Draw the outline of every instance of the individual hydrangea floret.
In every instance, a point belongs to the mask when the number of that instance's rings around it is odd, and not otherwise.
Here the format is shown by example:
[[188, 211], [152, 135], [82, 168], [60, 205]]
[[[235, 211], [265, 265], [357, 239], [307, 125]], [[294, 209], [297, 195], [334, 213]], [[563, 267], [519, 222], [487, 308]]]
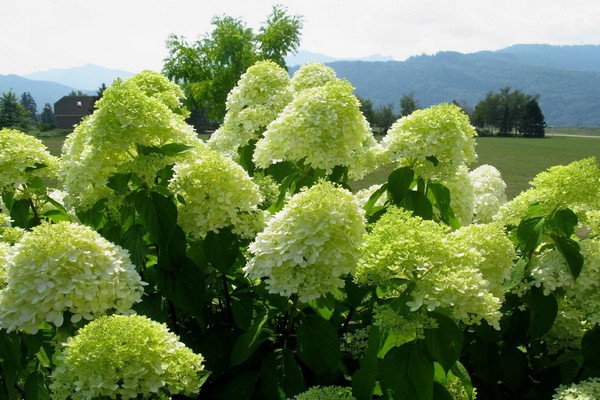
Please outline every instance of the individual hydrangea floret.
[[[0, 193], [7, 191], [15, 192], [16, 190], [20, 191], [19, 195], [27, 198], [31, 197], [31, 193], [23, 192], [24, 186], [32, 179], [55, 179], [58, 163], [58, 159], [50, 154], [46, 146], [38, 139], [17, 130], [9, 129], [0, 129]], [[34, 190], [34, 188], [27, 188], [27, 190]]]
[[32, 229], [12, 248], [6, 264], [7, 286], [0, 294], [0, 322], [3, 328], [9, 331], [20, 329], [35, 333], [42, 322], [48, 322], [61, 327], [67, 312], [71, 315], [71, 321], [76, 322], [83, 318], [90, 320], [98, 316], [111, 312], [130, 313], [133, 305], [141, 300], [144, 285], [130, 260], [128, 251], [106, 240], [96, 232], [85, 226], [77, 224], [64, 222], [56, 224], [43, 224]]
[[539, 212], [549, 213], [558, 208], [571, 208], [578, 216], [581, 222], [586, 222], [587, 212], [600, 209], [600, 196], [598, 196], [598, 187], [600, 187], [600, 167], [595, 157], [590, 157], [565, 165], [554, 166], [545, 171], [538, 174], [531, 182], [532, 188], [523, 192], [502, 206], [494, 219], [506, 224], [518, 225], [520, 219], [526, 216], [530, 204], [539, 203]]
[[169, 189], [184, 201], [178, 203], [179, 223], [186, 233], [199, 237], [210, 231], [217, 232], [221, 229], [231, 227], [235, 233], [239, 233], [243, 237], [252, 237], [263, 228], [263, 220], [257, 206], [263, 201], [258, 186], [251, 179], [245, 170], [231, 159], [209, 149], [205, 149], [193, 153], [184, 161], [174, 165], [174, 175], [169, 185]]
[[333, 80], [322, 86], [302, 91], [294, 99], [267, 128], [262, 139], [258, 140], [253, 157], [255, 164], [261, 168], [266, 168], [270, 165], [285, 160], [331, 173], [336, 166], [345, 166], [349, 168], [349, 175], [359, 177], [364, 175], [366, 166], [362, 159], [369, 156], [375, 146], [375, 141], [368, 123], [360, 110], [358, 100], [353, 93], [354, 88], [347, 81]]
[[394, 123], [382, 141], [384, 159], [389, 163], [412, 167], [417, 175], [427, 180], [433, 178], [443, 180], [453, 176], [458, 168], [464, 164], [468, 165], [477, 158], [474, 150], [476, 131], [470, 124], [468, 116], [457, 106], [453, 104], [439, 104], [426, 109], [418, 110]]
[[295, 396], [290, 400], [354, 400], [351, 390], [347, 388], [336, 386], [315, 386], [302, 393]]
[[556, 390], [552, 398], [554, 400], [594, 400], [600, 398], [600, 378], [590, 378], [577, 383], [573, 383], [569, 385], [560, 385]]
[[53, 399], [72, 399], [113, 398], [126, 399], [147, 398], [170, 399], [172, 395], [179, 394], [193, 396], [197, 394], [207, 374], [204, 369], [202, 356], [194, 353], [180, 341], [178, 337], [169, 331], [165, 325], [153, 321], [144, 316], [130, 315], [132, 316], [115, 315], [102, 317], [93, 321], [78, 331], [76, 335], [68, 340], [57, 359], [57, 366], [52, 375], [53, 381], [50, 386]]
[[473, 187], [474, 193], [474, 200], [473, 221], [477, 223], [486, 223], [491, 222], [501, 206], [507, 201], [506, 192], [506, 185], [499, 171], [494, 167], [490, 165], [482, 165], [477, 168], [469, 172], [468, 177]]
[[304, 90], [322, 86], [329, 82], [337, 79], [336, 74], [334, 69], [323, 64], [315, 62], [310, 62], [301, 66], [293, 75], [291, 82], [294, 92], [299, 93]]
[[412, 298], [406, 304], [414, 311], [424, 308], [430, 311], [440, 308], [449, 310], [453, 318], [466, 324], [477, 324], [483, 319], [498, 329], [501, 300], [491, 290], [479, 267], [484, 261], [484, 257], [471, 246], [461, 241], [454, 240], [448, 233], [448, 228], [431, 221], [412, 216], [410, 212], [392, 206], [373, 226], [362, 247], [362, 256], [357, 269], [355, 277], [359, 284], [379, 286], [389, 297], [399, 297], [408, 287], [397, 282], [407, 281], [415, 284], [410, 294]]
[[287, 296], [297, 293], [300, 301], [306, 302], [337, 291], [345, 282], [339, 277], [353, 272], [359, 257], [359, 248], [365, 228], [364, 215], [354, 196], [350, 192], [324, 181], [293, 196], [283, 209], [269, 220], [265, 229], [257, 235], [255, 240], [249, 247], [251, 258], [243, 270], [252, 279], [265, 278], [269, 292]]
[[246, 145], [252, 140], [259, 139], [269, 123], [273, 121], [283, 109], [293, 99], [289, 76], [284, 69], [271, 60], [266, 60], [258, 62], [249, 68], [240, 78], [236, 87], [228, 94], [226, 106], [227, 112], [222, 125], [210, 138], [207, 145], [223, 154], [236, 158], [238, 149]]
[[67, 138], [63, 147], [63, 154], [60, 161], [58, 177], [66, 193], [65, 206], [79, 210], [88, 210], [100, 199], [107, 198], [117, 207], [125, 200], [121, 198], [116, 201], [116, 195], [108, 186], [109, 179], [117, 174], [136, 173], [145, 186], [154, 186], [156, 173], [166, 166], [172, 164], [181, 158], [181, 154], [160, 150], [163, 146], [183, 145], [191, 147], [205, 146], [191, 127], [187, 125], [175, 101], [182, 93], [178, 87], [159, 74], [146, 71], [124, 82], [117, 79], [104, 93], [102, 99], [97, 102], [97, 110], [90, 116], [85, 118]]

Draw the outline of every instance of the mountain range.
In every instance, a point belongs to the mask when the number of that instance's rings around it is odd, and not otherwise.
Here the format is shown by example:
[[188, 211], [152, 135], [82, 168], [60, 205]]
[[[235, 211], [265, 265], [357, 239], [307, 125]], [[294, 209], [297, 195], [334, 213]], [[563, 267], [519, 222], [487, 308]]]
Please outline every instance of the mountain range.
[[[376, 55], [360, 60], [342, 60], [316, 53], [300, 52], [286, 59], [292, 73], [302, 64], [311, 61], [326, 63], [336, 71], [338, 77], [347, 79], [355, 86], [357, 96], [373, 101], [375, 108], [390, 104], [398, 112], [400, 98], [405, 94], [412, 94], [422, 107], [444, 102], [456, 101], [472, 109], [490, 91], [495, 92], [507, 86], [531, 95], [539, 95], [539, 103], [549, 125], [581, 127], [600, 127], [600, 45], [557, 46], [540, 44], [521, 44], [494, 51], [484, 51], [466, 54], [446, 51], [430, 55], [413, 56], [403, 61], [394, 61], [389, 57]], [[30, 91], [40, 110], [46, 102], [52, 104], [72, 90], [81, 90], [93, 95], [102, 83], [109, 85], [116, 78], [126, 79], [134, 73], [109, 69], [93, 65], [40, 72], [25, 76], [9, 75], [0, 75], [0, 93], [11, 90], [18, 95]]]

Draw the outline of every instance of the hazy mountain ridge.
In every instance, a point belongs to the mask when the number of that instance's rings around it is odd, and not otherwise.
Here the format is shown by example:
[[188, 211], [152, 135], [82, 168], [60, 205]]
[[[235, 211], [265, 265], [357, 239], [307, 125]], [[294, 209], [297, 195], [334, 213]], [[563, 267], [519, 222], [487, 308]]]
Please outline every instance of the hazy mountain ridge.
[[106, 68], [92, 64], [88, 64], [80, 67], [57, 69], [52, 69], [24, 75], [24, 77], [33, 80], [52, 81], [56, 82], [85, 91], [96, 91], [103, 83], [108, 87], [116, 78], [127, 79], [135, 74], [131, 72]]

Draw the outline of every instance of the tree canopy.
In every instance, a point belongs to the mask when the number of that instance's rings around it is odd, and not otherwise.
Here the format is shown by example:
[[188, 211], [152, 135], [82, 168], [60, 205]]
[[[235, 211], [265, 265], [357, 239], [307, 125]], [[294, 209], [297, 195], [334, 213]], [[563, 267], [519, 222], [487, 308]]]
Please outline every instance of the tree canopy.
[[22, 105], [14, 92], [9, 91], [2, 94], [0, 98], [0, 129], [5, 128], [27, 129], [30, 124], [30, 114]]
[[186, 105], [193, 115], [191, 121], [197, 128], [208, 120], [221, 121], [225, 114], [225, 105], [228, 94], [245, 71], [257, 61], [270, 59], [285, 68], [284, 56], [296, 51], [299, 45], [302, 25], [302, 17], [288, 15], [282, 6], [274, 6], [266, 21], [255, 34], [241, 19], [228, 16], [216, 17], [212, 19], [213, 31], [197, 41], [189, 44], [184, 37], [171, 34], [166, 43], [169, 54], [164, 61], [163, 72], [167, 77], [182, 86], [186, 96]]

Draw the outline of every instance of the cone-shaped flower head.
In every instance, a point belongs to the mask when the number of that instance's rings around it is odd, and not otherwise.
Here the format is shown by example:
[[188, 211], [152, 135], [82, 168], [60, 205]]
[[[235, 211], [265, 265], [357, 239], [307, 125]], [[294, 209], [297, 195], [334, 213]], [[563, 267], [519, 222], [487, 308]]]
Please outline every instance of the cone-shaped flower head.
[[304, 90], [322, 86], [331, 81], [337, 80], [336, 73], [332, 68], [320, 63], [314, 62], [310, 62], [301, 66], [293, 75], [291, 82], [293, 89], [297, 94]]
[[477, 158], [474, 150], [476, 131], [470, 124], [468, 116], [457, 106], [453, 104], [439, 104], [426, 109], [418, 110], [394, 123], [383, 140], [384, 157], [387, 162], [396, 163], [401, 166], [411, 166], [415, 171], [417, 175], [425, 179], [445, 179], [453, 176], [460, 165], [464, 164], [468, 165]]
[[450, 205], [456, 217], [462, 226], [465, 226], [470, 224], [473, 218], [474, 206], [474, 189], [472, 183], [469, 178], [469, 172], [466, 165], [462, 165], [457, 168], [455, 175], [442, 183], [449, 189], [451, 200]]
[[[20, 188], [32, 179], [36, 179], [55, 178], [57, 169], [58, 162], [57, 158], [51, 155], [48, 151], [47, 147], [38, 139], [17, 130], [9, 129], [2, 129], [0, 132], [0, 193], [6, 191], [13, 191]], [[35, 188], [30, 186], [29, 191]]]
[[408, 287], [397, 283], [406, 280], [414, 283], [414, 289], [411, 293], [413, 299], [406, 303], [414, 311], [426, 306], [428, 311], [432, 311], [439, 307], [450, 311], [454, 319], [468, 324], [479, 323], [483, 318], [496, 327], [500, 317], [501, 299], [495, 296], [479, 268], [484, 259], [476, 250], [467, 244], [450, 236], [446, 227], [439, 225], [434, 222], [411, 216], [409, 212], [393, 207], [374, 224], [372, 232], [368, 234], [362, 249], [363, 254], [357, 269], [355, 277], [359, 283], [381, 286], [392, 297], [399, 296]]
[[251, 179], [245, 170], [231, 159], [222, 155], [215, 151], [207, 148], [202, 148], [189, 154], [184, 161], [174, 165], [174, 175], [169, 185], [169, 189], [184, 201], [178, 203], [179, 223], [186, 233], [199, 237], [210, 231], [217, 232], [223, 228], [233, 228], [233, 232], [237, 233], [244, 237], [252, 237], [263, 228], [263, 222], [262, 211], [257, 209], [262, 200], [258, 186]]
[[474, 193], [474, 199], [473, 222], [486, 223], [491, 222], [494, 216], [498, 213], [500, 206], [507, 202], [506, 191], [506, 185], [499, 171], [494, 167], [490, 165], [483, 165], [469, 172], [469, 179], [473, 187]]
[[56, 224], [43, 224], [34, 228], [9, 250], [6, 260], [7, 287], [0, 292], [0, 322], [3, 328], [9, 331], [20, 329], [36, 332], [39, 324], [45, 321], [62, 326], [65, 312], [72, 314], [71, 321], [76, 322], [82, 318], [89, 319], [111, 312], [129, 313], [133, 304], [140, 301], [143, 290], [141, 279], [130, 260], [128, 252], [120, 247], [109, 242], [87, 226], [67, 222]]
[[354, 272], [359, 256], [358, 248], [364, 233], [364, 215], [358, 203], [352, 194], [327, 182], [320, 183], [293, 196], [283, 209], [268, 221], [265, 230], [258, 234], [255, 240], [249, 247], [252, 256], [243, 271], [251, 278], [264, 278], [270, 292], [288, 296], [297, 292], [300, 301], [305, 302], [330, 293], [335, 293], [344, 283], [340, 276]]
[[600, 378], [588, 378], [588, 379], [569, 385], [561, 385], [556, 389], [555, 393], [552, 397], [553, 400], [591, 400], [600, 398]]
[[362, 175], [365, 167], [360, 161], [374, 148], [375, 144], [369, 125], [359, 108], [359, 102], [353, 93], [354, 88], [347, 81], [335, 80], [327, 83], [323, 86], [305, 90], [297, 94], [293, 101], [287, 105], [278, 118], [268, 126], [263, 138], [258, 141], [253, 158], [257, 166], [264, 168], [283, 160], [299, 163], [330, 173], [337, 166], [348, 166], [351, 174]]
[[52, 375], [53, 381], [50, 386], [53, 399], [71, 399], [114, 398], [125, 399], [148, 398], [170, 399], [171, 395], [180, 394], [191, 396], [196, 396], [205, 377], [202, 356], [194, 353], [181, 342], [177, 336], [170, 332], [164, 324], [160, 324], [143, 316], [129, 315], [104, 316], [89, 323], [67, 342], [58, 358], [57, 366]]
[[292, 99], [292, 93], [289, 76], [285, 70], [271, 60], [258, 62], [249, 68], [240, 78], [236, 87], [228, 94], [226, 106], [227, 110], [222, 126], [209, 138], [208, 145], [221, 153], [235, 158], [238, 148], [247, 145], [251, 140], [259, 139], [269, 123], [273, 121], [283, 109]]
[[134, 173], [148, 185], [152, 186], [157, 171], [179, 159], [176, 152], [165, 150], [164, 146], [181, 144], [194, 147], [203, 145], [191, 127], [184, 122], [184, 113], [174, 101], [183, 97], [181, 89], [161, 75], [147, 70], [124, 82], [117, 80], [104, 93], [103, 98], [97, 102], [97, 109], [93, 115], [83, 120], [65, 142], [60, 162], [59, 177], [67, 194], [65, 201], [67, 205], [82, 209], [88, 209], [98, 200], [115, 195], [107, 185], [109, 178], [118, 173]]

